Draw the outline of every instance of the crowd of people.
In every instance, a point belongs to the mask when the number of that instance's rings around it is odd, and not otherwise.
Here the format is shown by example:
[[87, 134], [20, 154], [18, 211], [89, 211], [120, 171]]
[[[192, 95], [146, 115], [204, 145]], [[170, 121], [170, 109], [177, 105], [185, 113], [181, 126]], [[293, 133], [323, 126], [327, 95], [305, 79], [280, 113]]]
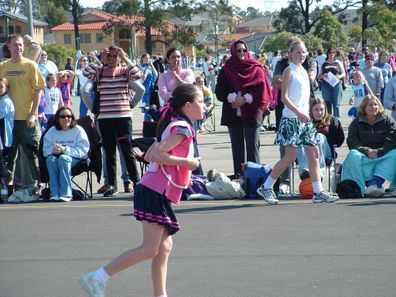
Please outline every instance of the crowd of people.
[[[347, 143], [352, 155], [360, 143], [363, 156], [371, 160], [392, 151], [393, 131], [393, 119], [396, 114], [396, 50], [364, 50], [360, 53], [352, 48], [347, 55], [340, 49], [331, 48], [309, 52], [300, 40], [294, 39], [295, 47], [276, 51], [271, 56], [261, 52], [255, 57], [242, 40], [233, 43], [230, 49], [230, 56], [226, 55], [218, 62], [209, 55], [195, 62], [176, 48], [169, 49], [163, 58], [161, 53], [151, 56], [146, 53], [132, 61], [121, 48], [112, 45], [101, 52], [78, 52], [75, 63], [70, 57], [61, 72], [56, 65], [32, 38], [18, 35], [10, 38], [1, 54], [5, 61], [0, 64], [0, 80], [2, 140], [1, 173], [3, 186], [8, 188], [9, 201], [32, 201], [40, 194], [40, 173], [38, 169], [39, 146], [41, 133], [57, 130], [58, 134], [75, 128], [77, 118], [71, 110], [73, 95], [80, 95], [79, 118], [83, 118], [90, 111], [94, 114], [95, 124], [102, 138], [103, 147], [102, 151], [104, 184], [97, 192], [108, 198], [118, 194], [116, 154], [118, 149], [125, 193], [135, 189], [140, 179], [131, 143], [132, 129], [131, 109], [141, 102], [144, 121], [157, 121], [175, 89], [183, 84], [195, 84], [203, 91], [206, 109], [212, 108], [215, 96], [222, 104], [221, 124], [227, 127], [231, 143], [234, 178], [243, 177], [242, 164], [248, 161], [260, 163], [260, 133], [263, 129], [263, 123], [270, 110], [274, 110], [277, 135], [275, 143], [279, 144], [281, 162], [274, 167], [269, 180], [258, 190], [265, 199], [274, 205], [278, 202], [275, 194], [286, 190], [289, 178], [287, 166], [297, 158], [301, 177], [311, 176], [316, 195], [323, 191], [320, 182], [327, 159], [335, 158], [334, 146], [342, 146], [345, 138], [340, 120], [340, 106], [345, 88], [351, 87], [353, 95], [349, 100], [350, 108], [348, 115], [354, 119], [349, 129]], [[383, 139], [368, 143], [366, 136], [364, 144], [350, 140], [362, 122], [367, 122], [367, 114], [361, 105], [369, 98], [378, 100], [379, 115], [375, 123], [370, 123], [371, 129], [385, 117], [386, 129]], [[340, 178], [356, 180], [365, 196], [381, 196], [384, 192], [382, 180], [389, 180], [393, 189], [393, 179], [380, 173], [375, 184], [366, 176], [358, 178], [344, 171]], [[66, 144], [74, 151], [78, 142], [62, 137], [48, 147], [48, 137], [43, 137], [47, 167], [51, 155], [65, 154], [72, 157]], [[71, 189], [59, 191], [54, 180], [60, 181], [60, 176], [54, 177], [52, 169], [51, 201], [70, 201]], [[193, 137], [194, 156], [199, 158], [197, 137]], [[201, 131], [202, 119], [193, 124], [195, 134]], [[200, 163], [193, 173], [203, 176], [203, 169]], [[272, 189], [279, 176], [282, 188]], [[383, 149], [379, 155], [370, 153], [386, 145], [387, 149]], [[70, 172], [66, 165], [59, 165], [58, 174], [63, 170]], [[87, 140], [86, 132], [80, 130], [79, 137]], [[392, 110], [392, 116], [385, 116], [385, 109]], [[79, 158], [87, 158], [87, 153], [80, 152]], [[319, 89], [324, 100], [316, 98]], [[25, 58], [22, 53], [25, 47], [29, 49]], [[353, 157], [347, 156], [347, 163]], [[62, 113], [72, 113], [70, 117]]]
[[[348, 113], [353, 119], [349, 126], [346, 142], [350, 150], [342, 166], [341, 181], [354, 181], [362, 195], [369, 197], [383, 196], [385, 181], [389, 182], [391, 191], [396, 189], [396, 127], [394, 118], [396, 114], [396, 46], [390, 55], [386, 50], [356, 52], [353, 48], [346, 56], [341, 49], [320, 49], [310, 53], [301, 39], [293, 36], [286, 51], [276, 51], [270, 59], [263, 52], [255, 58], [244, 41], [239, 40], [232, 43], [229, 56], [224, 56], [219, 63], [209, 56], [193, 64], [178, 48], [170, 48], [163, 58], [161, 54], [151, 57], [146, 53], [137, 59], [131, 60], [122, 48], [112, 45], [97, 53], [78, 53], [75, 64], [70, 57], [61, 72], [56, 64], [49, 60], [46, 52], [28, 36], [12, 35], [0, 53], [4, 61], [0, 63], [0, 125], [1, 137], [0, 172], [2, 185], [9, 193], [1, 196], [4, 202], [25, 202], [39, 199], [41, 179], [38, 163], [40, 157], [44, 158], [49, 177], [50, 201], [71, 201], [73, 197], [71, 177], [73, 166], [89, 157], [90, 142], [85, 130], [77, 124], [77, 117], [72, 109], [74, 88], [80, 97], [79, 118], [85, 117], [90, 110], [94, 115], [95, 125], [102, 140], [103, 149], [102, 156], [104, 184], [98, 191], [105, 197], [114, 197], [118, 194], [116, 153], [118, 149], [125, 193], [134, 190], [134, 216], [143, 224], [143, 244], [137, 248], [129, 250], [95, 272], [85, 274], [79, 281], [90, 296], [104, 296], [105, 284], [110, 277], [135, 264], [147, 259], [152, 259], [152, 276], [155, 296], [166, 297], [166, 274], [168, 259], [172, 249], [172, 235], [179, 231], [180, 226], [170, 204], [179, 204], [183, 190], [189, 185], [192, 174], [203, 175], [197, 135], [207, 112], [213, 105], [214, 95], [222, 104], [221, 125], [226, 126], [230, 138], [233, 166], [233, 178], [243, 177], [242, 164], [249, 162], [260, 163], [260, 132], [269, 109], [275, 110], [277, 134], [274, 141], [280, 147], [280, 159], [256, 191], [268, 204], [279, 204], [276, 180], [287, 181], [288, 167], [298, 159], [300, 178], [310, 177], [313, 190], [312, 203], [331, 203], [340, 199], [335, 192], [325, 191], [322, 182], [323, 170], [328, 160], [336, 157], [336, 148], [344, 144], [345, 137], [340, 118], [340, 107], [344, 89], [350, 85], [353, 92]], [[145, 160], [151, 164], [141, 178], [132, 145], [132, 109], [141, 101], [145, 122], [159, 122], [153, 145], [145, 152]], [[385, 108], [393, 111], [391, 116], [386, 115]], [[323, 99], [316, 97], [319, 88]], [[28, 56], [24, 57], [25, 46]]]

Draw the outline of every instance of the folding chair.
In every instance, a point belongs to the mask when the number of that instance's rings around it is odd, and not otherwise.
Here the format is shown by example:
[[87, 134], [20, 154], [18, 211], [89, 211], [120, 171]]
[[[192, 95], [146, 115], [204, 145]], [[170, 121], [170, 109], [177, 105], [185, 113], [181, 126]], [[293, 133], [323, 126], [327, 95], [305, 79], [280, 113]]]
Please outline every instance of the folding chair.
[[207, 132], [213, 132], [216, 130], [216, 126], [215, 109], [216, 105], [214, 104], [212, 104], [209, 109], [205, 112], [204, 119], [203, 117], [201, 128], [199, 132], [202, 132], [204, 128]]

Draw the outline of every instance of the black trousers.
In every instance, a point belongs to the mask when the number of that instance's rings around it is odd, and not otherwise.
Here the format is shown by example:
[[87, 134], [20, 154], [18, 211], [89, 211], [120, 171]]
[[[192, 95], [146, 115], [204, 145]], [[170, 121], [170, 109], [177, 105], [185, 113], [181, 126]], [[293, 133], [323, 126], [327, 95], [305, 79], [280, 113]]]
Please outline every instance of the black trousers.
[[116, 153], [117, 139], [120, 144], [122, 153], [124, 157], [129, 177], [135, 185], [139, 180], [139, 175], [136, 162], [136, 159], [133, 153], [130, 141], [132, 138], [132, 120], [129, 116], [128, 118], [102, 119], [98, 120], [99, 129], [102, 137], [103, 147], [105, 151], [108, 180], [109, 185], [115, 186], [117, 185], [116, 174]]
[[242, 169], [241, 165], [245, 162], [245, 142], [246, 144], [246, 160], [260, 164], [260, 137], [259, 126], [233, 125], [235, 126], [228, 126], [229, 133], [230, 137], [233, 159], [234, 172], [235, 176], [242, 175]]

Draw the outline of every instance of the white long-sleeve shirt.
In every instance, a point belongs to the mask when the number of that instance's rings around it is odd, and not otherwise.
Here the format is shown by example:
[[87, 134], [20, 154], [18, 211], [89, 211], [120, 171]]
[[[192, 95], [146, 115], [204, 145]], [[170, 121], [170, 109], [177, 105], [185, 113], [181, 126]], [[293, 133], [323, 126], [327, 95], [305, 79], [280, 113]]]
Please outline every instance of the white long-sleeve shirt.
[[64, 148], [63, 154], [69, 155], [74, 158], [83, 159], [88, 158], [88, 153], [90, 146], [87, 134], [82, 127], [78, 125], [66, 131], [61, 130], [57, 130], [55, 126], [51, 127], [45, 135], [44, 137], [43, 154], [46, 157], [53, 154], [53, 149], [55, 144], [61, 144]]

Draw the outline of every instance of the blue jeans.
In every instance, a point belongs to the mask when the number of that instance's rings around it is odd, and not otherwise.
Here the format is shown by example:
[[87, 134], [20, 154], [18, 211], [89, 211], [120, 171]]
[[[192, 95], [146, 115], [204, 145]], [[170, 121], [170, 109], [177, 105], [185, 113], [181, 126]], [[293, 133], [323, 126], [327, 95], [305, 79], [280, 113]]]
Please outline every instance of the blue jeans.
[[82, 118], [86, 116], [88, 112], [88, 109], [84, 102], [84, 101], [81, 96], [80, 94], [80, 99], [79, 114], [79, 118]]
[[72, 190], [71, 173], [72, 167], [76, 165], [81, 159], [74, 158], [67, 155], [62, 154], [60, 155], [49, 155], [46, 160], [47, 167], [49, 174], [49, 182], [51, 194], [51, 197], [57, 197], [55, 196], [64, 197], [72, 197]]
[[321, 85], [322, 97], [325, 102], [329, 113], [338, 118], [340, 117], [340, 113], [339, 109], [341, 101], [342, 95], [342, 83], [340, 82], [335, 86], [333, 87], [326, 82], [322, 82]]

